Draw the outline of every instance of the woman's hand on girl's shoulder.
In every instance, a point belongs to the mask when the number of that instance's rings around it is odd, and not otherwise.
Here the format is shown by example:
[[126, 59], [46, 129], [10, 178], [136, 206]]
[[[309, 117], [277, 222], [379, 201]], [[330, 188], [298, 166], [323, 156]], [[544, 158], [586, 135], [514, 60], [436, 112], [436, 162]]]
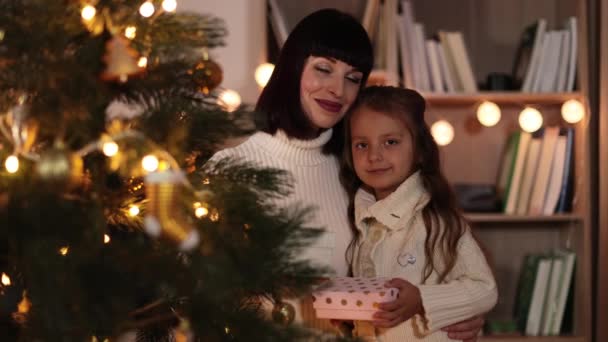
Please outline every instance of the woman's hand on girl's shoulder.
[[379, 310], [374, 315], [374, 324], [376, 327], [389, 328], [396, 326], [401, 323], [408, 320], [415, 315], [424, 313], [424, 309], [422, 303], [421, 295], [418, 287], [403, 279], [399, 278], [394, 278], [385, 283], [385, 287], [397, 288], [399, 291], [398, 298], [391, 302], [382, 303], [378, 305]]
[[464, 342], [476, 342], [479, 334], [485, 322], [484, 316], [479, 315], [471, 318], [467, 320], [457, 323], [453, 324], [442, 329], [440, 329], [448, 333], [448, 338], [456, 340], [460, 340]]

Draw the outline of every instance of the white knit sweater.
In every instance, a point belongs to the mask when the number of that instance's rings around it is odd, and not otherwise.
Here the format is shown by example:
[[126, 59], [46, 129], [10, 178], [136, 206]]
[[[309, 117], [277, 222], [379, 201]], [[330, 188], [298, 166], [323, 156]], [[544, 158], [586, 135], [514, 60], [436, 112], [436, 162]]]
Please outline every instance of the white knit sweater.
[[[336, 157], [322, 153], [322, 148], [330, 139], [332, 131], [327, 130], [314, 140], [299, 140], [288, 137], [282, 130], [273, 135], [258, 131], [237, 147], [221, 150], [213, 156], [211, 160], [219, 160], [227, 157], [238, 158], [258, 166], [282, 169], [290, 172], [295, 183], [292, 193], [287, 197], [277, 200], [275, 204], [281, 208], [296, 204], [317, 208], [309, 226], [325, 228], [324, 232], [304, 253], [301, 257], [311, 260], [313, 264], [328, 267], [334, 272], [331, 276], [343, 276], [347, 274], [348, 267], [345, 257], [345, 251], [352, 237], [347, 218], [347, 196], [339, 181], [339, 163]], [[328, 321], [316, 321], [311, 305], [307, 302], [297, 306], [296, 321], [315, 328], [329, 329]]]
[[[358, 331], [370, 337], [366, 339], [387, 342], [415, 341], [438, 342], [450, 341], [446, 333], [438, 329], [489, 311], [497, 302], [497, 290], [494, 278], [482, 252], [468, 229], [458, 242], [456, 264], [442, 284], [437, 282], [439, 273], [435, 269], [423, 285], [422, 275], [426, 259], [424, 252], [424, 244], [427, 233], [421, 212], [430, 197], [423, 186], [421, 176], [416, 172], [411, 176], [394, 192], [380, 201], [376, 201], [373, 195], [360, 188], [355, 199], [355, 215], [358, 228], [362, 234], [356, 249], [353, 267], [355, 276], [372, 277], [400, 277], [419, 287], [426, 317], [417, 316], [390, 329], [374, 329], [368, 322], [356, 322]], [[436, 262], [441, 260], [441, 253], [436, 249], [434, 257]], [[441, 269], [444, 265], [440, 262], [437, 266]]]

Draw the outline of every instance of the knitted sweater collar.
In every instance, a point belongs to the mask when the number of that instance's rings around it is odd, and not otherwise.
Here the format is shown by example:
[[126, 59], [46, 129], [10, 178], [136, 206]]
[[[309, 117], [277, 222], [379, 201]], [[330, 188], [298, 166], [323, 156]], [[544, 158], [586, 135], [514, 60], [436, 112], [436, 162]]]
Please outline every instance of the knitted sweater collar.
[[355, 198], [355, 218], [358, 228], [362, 226], [362, 221], [369, 218], [374, 218], [382, 224], [392, 230], [396, 230], [405, 228], [403, 222], [406, 222], [424, 208], [430, 198], [428, 193], [424, 187], [419, 171], [417, 171], [402, 183], [395, 191], [385, 198], [377, 202], [375, 196], [361, 188], [357, 192]]
[[283, 131], [279, 130], [273, 135], [262, 132], [258, 132], [252, 137], [257, 144], [271, 154], [279, 158], [290, 161], [296, 165], [315, 165], [329, 160], [331, 156], [322, 153], [322, 148], [330, 139], [332, 135], [332, 129], [328, 129], [323, 132], [316, 138], [308, 140], [303, 140], [290, 137]]

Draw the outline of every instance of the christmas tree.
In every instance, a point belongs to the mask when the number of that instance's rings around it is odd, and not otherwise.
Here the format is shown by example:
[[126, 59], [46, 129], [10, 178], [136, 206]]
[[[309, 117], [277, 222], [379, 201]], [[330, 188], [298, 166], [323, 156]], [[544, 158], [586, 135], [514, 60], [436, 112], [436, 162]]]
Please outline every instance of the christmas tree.
[[[3, 164], [0, 173], [0, 311], [3, 339], [30, 341], [109, 341], [127, 331], [137, 331], [141, 340], [157, 340], [187, 331], [200, 341], [245, 340], [290, 340], [310, 333], [260, 317], [260, 296], [273, 297], [302, 294], [322, 272], [297, 258], [298, 252], [319, 233], [314, 227], [304, 227], [309, 210], [273, 207], [272, 200], [290, 192], [290, 176], [279, 170], [260, 170], [237, 161], [207, 162], [226, 137], [251, 133], [249, 112], [238, 109], [229, 113], [219, 97], [222, 69], [209, 56], [212, 48], [222, 45], [226, 30], [220, 18], [175, 12], [175, 0], [0, 0], [0, 158]], [[275, 306], [278, 321], [291, 319], [290, 306]]]

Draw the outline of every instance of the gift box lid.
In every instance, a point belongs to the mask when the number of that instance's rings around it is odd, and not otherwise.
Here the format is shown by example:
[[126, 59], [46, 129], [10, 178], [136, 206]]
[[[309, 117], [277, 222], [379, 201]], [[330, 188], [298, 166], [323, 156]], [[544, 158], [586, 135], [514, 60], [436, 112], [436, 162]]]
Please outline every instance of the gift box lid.
[[383, 285], [390, 279], [386, 278], [339, 277], [331, 279], [317, 287], [313, 294], [313, 307], [317, 309], [337, 309], [360, 310], [369, 310], [376, 311], [379, 303], [394, 301], [398, 296], [398, 288], [387, 288]]

